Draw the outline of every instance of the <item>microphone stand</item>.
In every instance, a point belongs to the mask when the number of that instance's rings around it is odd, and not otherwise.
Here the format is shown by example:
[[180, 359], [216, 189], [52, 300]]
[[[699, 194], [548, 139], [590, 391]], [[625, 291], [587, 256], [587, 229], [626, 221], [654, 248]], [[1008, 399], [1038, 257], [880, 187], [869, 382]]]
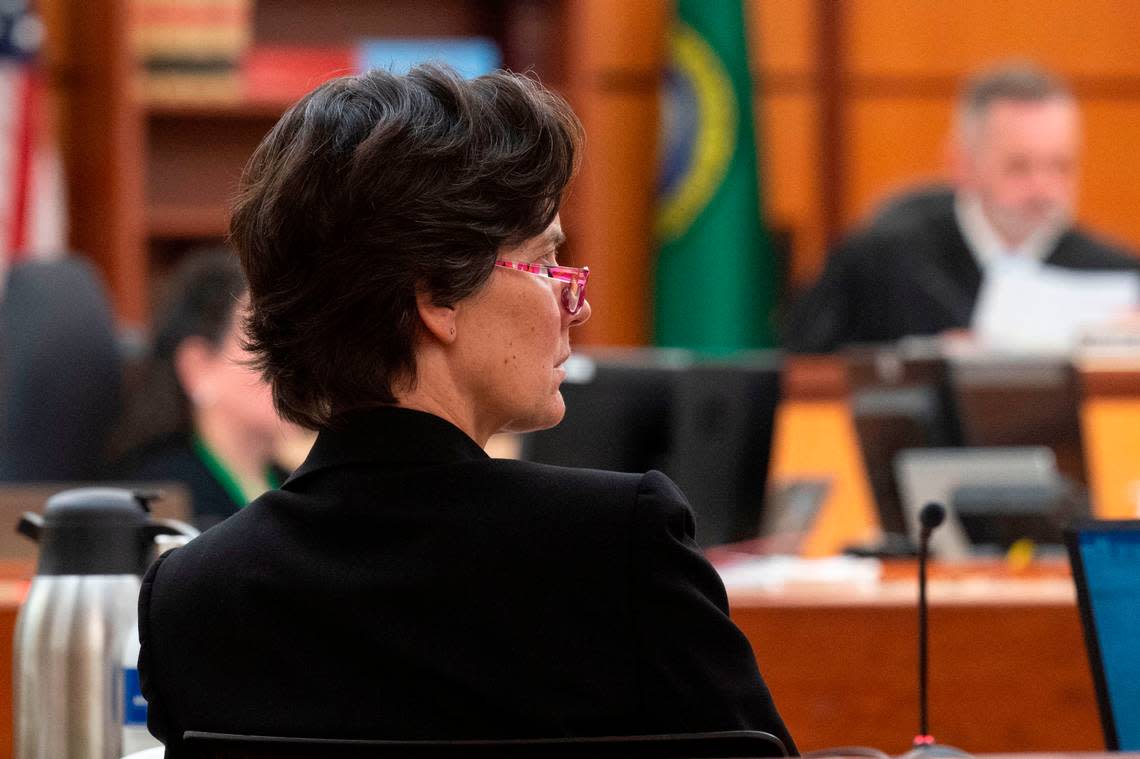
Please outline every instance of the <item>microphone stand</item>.
[[918, 651], [919, 697], [919, 733], [915, 736], [912, 749], [901, 759], [931, 759], [937, 757], [970, 757], [968, 753], [954, 747], [936, 743], [928, 728], [928, 643], [927, 562], [931, 532], [945, 520], [945, 508], [940, 504], [932, 502], [925, 505], [920, 513], [921, 528], [918, 555]]

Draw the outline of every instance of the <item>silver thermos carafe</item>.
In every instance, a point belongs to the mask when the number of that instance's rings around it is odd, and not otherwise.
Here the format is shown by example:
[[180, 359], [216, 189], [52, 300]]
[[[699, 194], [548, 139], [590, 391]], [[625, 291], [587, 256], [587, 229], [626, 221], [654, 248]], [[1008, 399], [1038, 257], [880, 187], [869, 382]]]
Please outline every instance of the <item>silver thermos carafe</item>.
[[162, 534], [197, 534], [193, 528], [170, 520], [155, 520], [150, 516], [147, 496], [116, 488], [82, 488], [62, 492], [49, 499], [43, 516], [26, 512], [16, 529], [41, 545], [36, 573], [17, 619], [14, 646], [15, 759], [116, 759], [120, 756], [123, 715], [122, 652], [136, 619], [140, 579], [154, 555], [155, 536]]

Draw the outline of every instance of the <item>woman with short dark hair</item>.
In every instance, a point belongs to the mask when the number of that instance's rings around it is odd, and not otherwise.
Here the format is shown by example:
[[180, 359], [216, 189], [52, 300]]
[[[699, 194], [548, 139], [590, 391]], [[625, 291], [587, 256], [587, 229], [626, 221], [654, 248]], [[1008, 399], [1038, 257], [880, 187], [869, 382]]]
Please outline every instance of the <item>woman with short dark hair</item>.
[[150, 704], [150, 727], [177, 757], [184, 730], [310, 737], [425, 739], [638, 734], [747, 729], [770, 730], [794, 748], [758, 672], [749, 643], [728, 618], [724, 587], [693, 541], [693, 520], [683, 496], [666, 477], [568, 469], [489, 458], [482, 448], [495, 431], [549, 428], [565, 413], [560, 389], [572, 328], [590, 318], [586, 270], [558, 264], [563, 233], [557, 211], [580, 158], [582, 126], [564, 101], [528, 78], [502, 72], [465, 81], [446, 68], [425, 66], [400, 76], [378, 71], [328, 82], [297, 103], [265, 138], [248, 165], [231, 227], [251, 288], [248, 338], [282, 415], [320, 431], [311, 455], [283, 486], [153, 566], [140, 600], [143, 687]]

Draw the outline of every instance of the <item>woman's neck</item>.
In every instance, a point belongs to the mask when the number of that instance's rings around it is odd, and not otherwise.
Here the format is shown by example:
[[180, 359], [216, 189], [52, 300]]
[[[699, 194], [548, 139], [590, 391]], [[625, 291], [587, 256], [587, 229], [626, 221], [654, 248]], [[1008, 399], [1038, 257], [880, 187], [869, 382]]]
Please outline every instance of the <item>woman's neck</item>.
[[224, 466], [240, 485], [248, 500], [264, 491], [266, 487], [266, 473], [272, 459], [273, 441], [272, 436], [259, 432], [251, 432], [235, 428], [233, 424], [208, 411], [199, 410], [195, 419], [196, 433], [208, 449]]

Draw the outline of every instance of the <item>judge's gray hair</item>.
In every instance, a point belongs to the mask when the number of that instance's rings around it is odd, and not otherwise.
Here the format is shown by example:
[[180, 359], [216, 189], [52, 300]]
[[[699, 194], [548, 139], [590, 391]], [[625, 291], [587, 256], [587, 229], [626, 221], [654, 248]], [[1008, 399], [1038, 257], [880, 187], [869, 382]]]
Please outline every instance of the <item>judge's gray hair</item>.
[[973, 145], [991, 106], [998, 101], [1011, 101], [1031, 103], [1052, 100], [1075, 101], [1071, 90], [1060, 78], [1030, 62], [1010, 62], [981, 72], [970, 79], [959, 98], [955, 119], [958, 138], [968, 145]]

